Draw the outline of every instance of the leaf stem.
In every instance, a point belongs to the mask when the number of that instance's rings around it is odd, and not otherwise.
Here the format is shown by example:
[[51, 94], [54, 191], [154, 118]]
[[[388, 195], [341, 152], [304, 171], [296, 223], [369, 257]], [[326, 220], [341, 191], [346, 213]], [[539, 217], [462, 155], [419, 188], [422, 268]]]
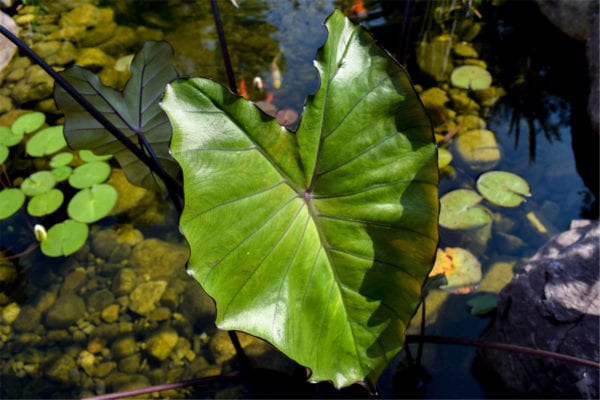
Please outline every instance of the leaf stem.
[[238, 94], [236, 82], [228, 50], [225, 36], [223, 26], [218, 7], [216, 0], [211, 0], [212, 9], [220, 45], [222, 56], [226, 71], [228, 82], [230, 89], [233, 93]]

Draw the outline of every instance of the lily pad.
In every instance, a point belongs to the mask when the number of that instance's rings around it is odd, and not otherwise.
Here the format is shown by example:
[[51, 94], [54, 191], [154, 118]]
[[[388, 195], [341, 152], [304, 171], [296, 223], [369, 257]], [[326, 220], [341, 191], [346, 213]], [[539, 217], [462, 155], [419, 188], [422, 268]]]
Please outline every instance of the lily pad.
[[50, 191], [34, 196], [30, 199], [27, 206], [27, 210], [29, 214], [33, 216], [38, 217], [50, 214], [57, 210], [60, 206], [64, 199], [64, 195], [60, 190], [56, 189], [51, 189]]
[[40, 247], [42, 252], [46, 255], [52, 257], [68, 256], [79, 250], [85, 243], [88, 237], [89, 229], [87, 224], [68, 219], [53, 226], [47, 231], [47, 235], [45, 239], [41, 241]]
[[49, 163], [52, 168], [55, 168], [68, 165], [73, 159], [74, 158], [73, 153], [69, 152], [62, 152], [64, 153], [60, 153], [53, 156]]
[[23, 181], [21, 185], [21, 191], [28, 196], [33, 196], [41, 194], [47, 192], [55, 186], [56, 182], [54, 175], [51, 171], [39, 171], [32, 174]]
[[445, 148], [438, 148], [438, 168], [443, 168], [449, 165], [452, 160], [452, 154]]
[[492, 76], [487, 70], [479, 66], [473, 65], [464, 65], [456, 68], [451, 72], [450, 80], [453, 86], [456, 87], [465, 89], [478, 90], [486, 89], [490, 87], [492, 82]]
[[482, 293], [467, 301], [467, 305], [471, 308], [470, 313], [477, 316], [483, 316], [489, 313], [497, 308], [499, 298], [497, 294], [493, 293]]
[[51, 171], [54, 176], [57, 183], [62, 182], [68, 179], [72, 172], [72, 168], [68, 165], [64, 165], [64, 166], [57, 167], [52, 169]]
[[108, 163], [101, 161], [95, 161], [83, 164], [74, 169], [68, 180], [70, 185], [75, 188], [81, 189], [86, 188], [105, 181], [110, 176], [111, 168]]
[[457, 189], [443, 195], [440, 200], [440, 210], [439, 221], [440, 225], [448, 229], [456, 229], [465, 230], [476, 229], [492, 222], [490, 211], [484, 207], [479, 205], [483, 198], [479, 194], [472, 190], [466, 189]]
[[490, 202], [499, 206], [506, 207], [515, 207], [526, 201], [526, 197], [531, 196], [529, 186], [526, 180], [516, 174], [505, 171], [490, 171], [483, 174], [478, 178], [476, 183], [478, 191]]
[[21, 208], [25, 201], [25, 194], [20, 190], [16, 188], [6, 188], [0, 191], [0, 219], [4, 219], [9, 217]]
[[32, 112], [27, 114], [22, 115], [15, 120], [11, 126], [11, 129], [14, 135], [18, 135], [22, 137], [24, 134], [28, 134], [34, 132], [42, 127], [45, 121], [45, 114], [41, 112]]
[[491, 131], [484, 129], [475, 129], [460, 133], [454, 141], [456, 151], [462, 160], [467, 163], [472, 170], [477, 171], [489, 170], [497, 165], [500, 159], [501, 155], [500, 149], [496, 140], [495, 134]]
[[63, 126], [59, 125], [43, 129], [36, 133], [27, 143], [26, 150], [29, 155], [33, 157], [41, 157], [55, 153], [67, 145], [63, 135]]
[[10, 147], [20, 143], [23, 138], [23, 134], [16, 134], [9, 128], [1, 125], [0, 130], [0, 145], [3, 145], [7, 147]]
[[467, 250], [459, 247], [448, 247], [444, 250], [438, 248], [437, 252], [436, 259], [433, 271], [437, 272], [434, 276], [443, 272], [448, 284], [440, 286], [440, 289], [463, 294], [471, 292], [482, 279], [481, 265], [475, 256]]
[[98, 155], [93, 152], [90, 150], [80, 150], [79, 152], [79, 156], [81, 160], [86, 162], [99, 161], [104, 161], [108, 160], [113, 157], [111, 154], [103, 155]]
[[74, 220], [86, 223], [91, 223], [99, 220], [108, 215], [116, 203], [117, 199], [117, 192], [111, 185], [105, 184], [100, 184], [84, 189], [78, 192], [70, 201], [67, 208], [68, 215]]

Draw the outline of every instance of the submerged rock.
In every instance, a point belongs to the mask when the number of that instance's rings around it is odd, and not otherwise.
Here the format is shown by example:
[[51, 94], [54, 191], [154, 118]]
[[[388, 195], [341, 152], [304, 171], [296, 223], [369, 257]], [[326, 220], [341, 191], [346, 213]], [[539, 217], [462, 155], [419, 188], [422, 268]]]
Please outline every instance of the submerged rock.
[[[598, 350], [600, 340], [598, 334], [600, 327], [600, 283], [598, 266], [600, 262], [600, 224], [596, 221], [574, 221], [570, 230], [555, 236], [545, 245], [522, 267], [516, 272], [512, 281], [501, 291], [496, 318], [490, 330], [484, 335], [484, 339], [561, 353], [596, 362], [600, 361]], [[513, 392], [527, 396], [559, 398], [599, 398], [599, 375], [596, 369], [553, 359], [495, 350], [484, 350], [481, 354], [487, 365], [499, 375], [504, 385]]]
[[59, 329], [68, 327], [73, 324], [82, 317], [86, 309], [84, 301], [82, 298], [74, 294], [66, 294], [57, 298], [56, 302], [51, 306], [46, 315], [46, 325], [50, 328], [55, 328]]
[[170, 327], [165, 327], [154, 333], [149, 337], [146, 346], [146, 352], [151, 356], [163, 362], [170, 355], [178, 342], [179, 336], [176, 330]]

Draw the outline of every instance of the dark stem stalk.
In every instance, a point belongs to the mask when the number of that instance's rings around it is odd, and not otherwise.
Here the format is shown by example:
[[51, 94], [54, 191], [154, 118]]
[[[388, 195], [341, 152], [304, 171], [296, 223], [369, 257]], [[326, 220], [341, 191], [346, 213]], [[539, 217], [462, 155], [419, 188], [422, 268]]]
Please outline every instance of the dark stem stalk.
[[218, 7], [216, 0], [211, 0], [212, 9], [220, 45], [222, 56], [226, 71], [228, 82], [230, 89], [233, 93], [237, 94], [237, 86], [229, 54], [224, 32], [223, 26]]
[[163, 180], [173, 200], [178, 211], [181, 212], [181, 199], [183, 196], [183, 190], [180, 184], [175, 181], [162, 167], [159, 161], [150, 157], [116, 127], [100, 112], [90, 103], [64, 78], [59, 74], [37, 54], [4, 26], [0, 24], [0, 32], [43, 69], [47, 73], [89, 113], [129, 150], [135, 155]]
[[461, 338], [444, 336], [422, 335], [406, 335], [406, 343], [431, 343], [467, 346], [526, 354], [538, 357], [547, 358], [551, 358], [577, 364], [596, 369], [600, 369], [600, 363], [590, 360], [583, 359], [568, 355], [522, 346], [504, 343]]

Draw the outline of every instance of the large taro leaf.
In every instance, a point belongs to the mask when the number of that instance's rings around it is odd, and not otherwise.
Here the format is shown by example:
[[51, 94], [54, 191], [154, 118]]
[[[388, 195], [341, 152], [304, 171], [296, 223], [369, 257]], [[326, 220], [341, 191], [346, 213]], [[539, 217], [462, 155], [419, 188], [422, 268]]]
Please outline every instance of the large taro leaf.
[[216, 83], [202, 78], [180, 79], [169, 85], [162, 104], [173, 126], [172, 153], [183, 169], [185, 206], [179, 223], [192, 249], [189, 264], [192, 274], [217, 302], [217, 325], [223, 329], [242, 330], [267, 340], [296, 361], [312, 369], [312, 381], [331, 380], [338, 388], [369, 377], [373, 381], [403, 346], [405, 329], [420, 300], [421, 288], [433, 262], [437, 245], [438, 183], [437, 159], [430, 123], [403, 69], [375, 44], [370, 36], [337, 12], [328, 19], [329, 39], [318, 54], [316, 64], [322, 80], [318, 92], [309, 98], [298, 130], [294, 135], [253, 105]]
[[[171, 128], [166, 115], [158, 105], [168, 83], [177, 78], [177, 72], [169, 61], [172, 54], [172, 48], [165, 42], [154, 42], [150, 41], [145, 43], [142, 49], [134, 58], [131, 65], [131, 76], [122, 92], [103, 85], [94, 73], [78, 67], [73, 67], [61, 73], [63, 77], [112, 123], [133, 142], [139, 143], [142, 136], [149, 143], [158, 160], [169, 175], [176, 176], [178, 169], [177, 164], [169, 154], [169, 143], [171, 136]], [[59, 108], [65, 112], [64, 133], [68, 143], [74, 149], [91, 149], [97, 154], [114, 154], [129, 180], [135, 184], [151, 188], [157, 188], [156, 179], [146, 165], [111, 134], [60, 86], [55, 85], [55, 98]]]

